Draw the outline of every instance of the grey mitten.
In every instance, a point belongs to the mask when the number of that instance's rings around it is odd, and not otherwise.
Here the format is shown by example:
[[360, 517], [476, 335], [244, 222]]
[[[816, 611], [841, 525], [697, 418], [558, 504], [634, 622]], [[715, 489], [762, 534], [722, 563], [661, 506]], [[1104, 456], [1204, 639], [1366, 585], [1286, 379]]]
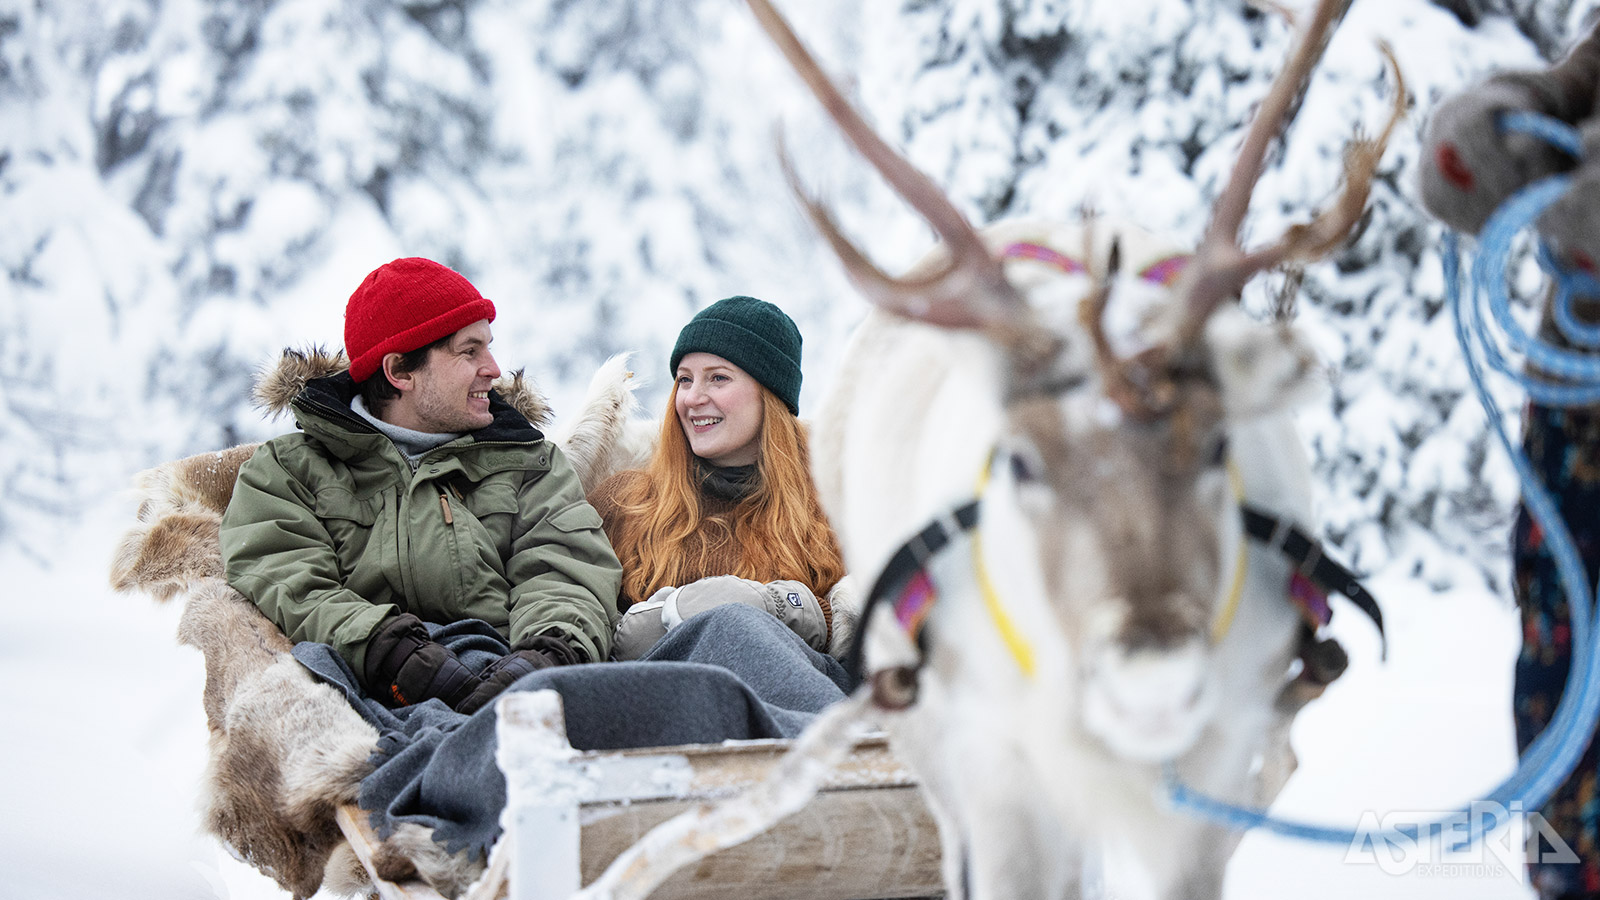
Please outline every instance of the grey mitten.
[[783, 580], [764, 583], [732, 576], [712, 576], [681, 587], [673, 596], [666, 598], [662, 612], [664, 625], [669, 630], [684, 620], [708, 609], [734, 602], [743, 603], [766, 611], [776, 617], [813, 649], [825, 651], [828, 645], [828, 622], [820, 603], [810, 589], [799, 581]]
[[1558, 260], [1593, 275], [1600, 275], [1600, 195], [1600, 120], [1588, 122], [1581, 130], [1584, 163], [1572, 174], [1570, 186], [1538, 219], [1538, 229], [1549, 243]]
[[[1512, 193], [1535, 180], [1574, 168], [1578, 162], [1540, 138], [1502, 128], [1501, 115], [1517, 110], [1537, 113], [1580, 128], [1600, 110], [1600, 20], [1595, 21], [1586, 35], [1560, 61], [1541, 71], [1501, 73], [1446, 100], [1434, 111], [1426, 133], [1419, 169], [1422, 200], [1431, 214], [1460, 231], [1477, 234], [1494, 210]], [[1585, 157], [1593, 159], [1586, 142]]]
[[661, 611], [665, 597], [677, 591], [676, 587], [667, 587], [659, 590], [648, 599], [634, 604], [627, 609], [619, 622], [613, 637], [612, 658], [621, 661], [639, 659], [666, 634], [667, 629], [662, 621]]
[[711, 609], [731, 603], [742, 603], [764, 610], [778, 619], [812, 648], [825, 651], [828, 645], [828, 621], [820, 603], [810, 589], [800, 582], [786, 580], [763, 583], [734, 576], [712, 576], [679, 588], [661, 588], [650, 598], [629, 608], [619, 624], [613, 643], [613, 657], [619, 660], [638, 659], [663, 636], [685, 620]]
[[1501, 129], [1499, 119], [1503, 113], [1520, 110], [1555, 115], [1561, 105], [1545, 73], [1510, 73], [1496, 76], [1441, 103], [1433, 113], [1426, 132], [1419, 168], [1421, 198], [1429, 212], [1449, 226], [1476, 235], [1496, 208], [1513, 193], [1533, 181], [1572, 168], [1575, 161], [1539, 137]]

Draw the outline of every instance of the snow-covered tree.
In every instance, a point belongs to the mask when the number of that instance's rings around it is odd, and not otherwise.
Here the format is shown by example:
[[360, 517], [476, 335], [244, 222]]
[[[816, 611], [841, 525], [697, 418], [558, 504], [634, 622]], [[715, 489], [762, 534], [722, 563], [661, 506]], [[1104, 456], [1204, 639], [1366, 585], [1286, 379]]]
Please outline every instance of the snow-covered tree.
[[[694, 310], [733, 292], [760, 295], [788, 307], [806, 333], [807, 408], [826, 383], [841, 340], [866, 309], [794, 208], [777, 165], [772, 131], [779, 122], [799, 171], [886, 269], [905, 267], [931, 245], [930, 232], [846, 149], [741, 5], [731, 0], [655, 0], [594, 4], [543, 0], [8, 0], [0, 4], [0, 260], [6, 271], [0, 332], [0, 540], [45, 548], [33, 518], [61, 521], [154, 461], [277, 432], [247, 405], [251, 373], [286, 345], [341, 343], [343, 300], [369, 269], [399, 255], [427, 255], [460, 269], [499, 305], [497, 353], [510, 366], [524, 365], [569, 410], [593, 366], [613, 351], [636, 350], [652, 408], [665, 393], [664, 360], [675, 331]], [[1382, 122], [1394, 88], [1373, 39], [1393, 44], [1415, 102], [1383, 165], [1360, 237], [1332, 261], [1309, 268], [1299, 312], [1330, 360], [1329, 397], [1303, 416], [1323, 490], [1324, 532], [1361, 569], [1405, 564], [1443, 585], [1440, 553], [1482, 560], [1493, 577], [1515, 488], [1487, 440], [1444, 314], [1435, 228], [1418, 208], [1413, 183], [1418, 132], [1433, 102], [1496, 68], [1534, 65], [1561, 52], [1594, 7], [1578, 0], [1441, 0], [1353, 6], [1260, 189], [1248, 230], [1260, 240], [1307, 216], [1335, 190], [1343, 141]], [[1238, 137], [1288, 46], [1287, 24], [1241, 0], [918, 0], [860, 3], [782, 3], [800, 33], [872, 121], [980, 224], [1013, 215], [1072, 217], [1085, 203], [1193, 242], [1230, 165]], [[1244, 302], [1264, 312], [1264, 290]]]

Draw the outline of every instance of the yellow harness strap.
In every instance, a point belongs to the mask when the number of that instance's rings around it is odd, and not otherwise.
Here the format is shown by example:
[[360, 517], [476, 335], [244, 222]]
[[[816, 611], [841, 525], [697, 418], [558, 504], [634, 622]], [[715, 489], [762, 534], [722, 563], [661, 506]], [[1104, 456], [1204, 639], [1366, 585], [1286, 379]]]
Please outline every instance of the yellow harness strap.
[[[984, 606], [1006, 646], [1024, 675], [1031, 679], [1035, 672], [1035, 654], [1032, 645], [1022, 634], [1003, 606], [990, 578], [983, 560], [980, 524], [973, 529], [971, 539], [973, 568]], [[977, 479], [976, 494], [981, 499], [987, 487], [994, 457], [992, 452]]]
[[[1247, 541], [1242, 534], [1238, 548], [1232, 581], [1225, 601], [1212, 625], [1211, 636], [1213, 644], [1218, 643], [1224, 638], [1230, 629], [1241, 601], [1245, 579], [1247, 560]], [[1227, 466], [1227, 472], [1235, 501], [1242, 504], [1244, 499], [1244, 489], [1242, 475], [1230, 455]]]

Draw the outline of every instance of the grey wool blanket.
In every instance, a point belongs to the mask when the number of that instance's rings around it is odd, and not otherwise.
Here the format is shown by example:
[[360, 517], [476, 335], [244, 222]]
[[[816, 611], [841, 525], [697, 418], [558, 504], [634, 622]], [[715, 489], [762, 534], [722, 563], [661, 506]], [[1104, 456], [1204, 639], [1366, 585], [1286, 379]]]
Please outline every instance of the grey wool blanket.
[[[638, 661], [560, 667], [534, 672], [513, 685], [512, 690], [554, 689], [562, 696], [569, 743], [578, 750], [605, 750], [797, 736], [822, 708], [843, 698], [853, 684], [839, 662], [808, 647], [772, 615], [742, 604], [728, 604], [685, 621]], [[499, 815], [506, 801], [504, 777], [495, 763], [496, 715], [493, 702], [471, 716], [459, 714], [437, 700], [393, 710], [364, 694], [348, 665], [326, 645], [302, 642], [294, 647], [294, 656], [320, 678], [343, 692], [353, 707], [381, 734], [373, 772], [362, 781], [359, 800], [379, 834], [386, 837], [402, 822], [432, 828], [434, 837], [451, 854], [465, 849], [479, 859], [499, 836]], [[434, 638], [452, 649], [469, 666], [478, 670], [510, 649], [487, 623], [471, 620], [429, 628]]]

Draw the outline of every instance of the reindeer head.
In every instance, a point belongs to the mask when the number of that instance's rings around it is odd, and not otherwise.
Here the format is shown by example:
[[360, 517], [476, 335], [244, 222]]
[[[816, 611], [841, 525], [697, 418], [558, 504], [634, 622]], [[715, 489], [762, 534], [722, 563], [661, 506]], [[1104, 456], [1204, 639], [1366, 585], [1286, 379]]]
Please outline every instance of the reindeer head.
[[[1327, 211], [1263, 247], [1247, 249], [1239, 243], [1242, 225], [1268, 149], [1303, 90], [1348, 0], [1319, 1], [1299, 42], [1257, 113], [1198, 250], [1176, 253], [1132, 227], [1092, 219], [1074, 226], [1004, 225], [976, 231], [937, 187], [882, 141], [840, 95], [766, 0], [747, 0], [758, 18], [854, 145], [935, 229], [942, 245], [903, 278], [886, 276], [840, 232], [825, 209], [803, 192], [785, 158], [785, 171], [806, 209], [859, 288], [880, 308], [932, 325], [983, 332], [1004, 357], [1003, 426], [983, 515], [1007, 530], [1007, 552], [1019, 560], [1072, 653], [1080, 725], [1122, 756], [1151, 761], [1178, 755], [1195, 740], [1210, 714], [1209, 656], [1216, 627], [1243, 571], [1237, 493], [1229, 474], [1228, 434], [1237, 423], [1275, 412], [1305, 393], [1317, 370], [1311, 350], [1286, 324], [1251, 322], [1234, 303], [1248, 280], [1265, 270], [1326, 255], [1342, 241], [1361, 215], [1377, 160], [1405, 102], [1403, 87], [1389, 125], [1377, 140], [1355, 141], [1347, 155], [1345, 191]], [[1051, 320], [1064, 306], [1077, 320]]]

